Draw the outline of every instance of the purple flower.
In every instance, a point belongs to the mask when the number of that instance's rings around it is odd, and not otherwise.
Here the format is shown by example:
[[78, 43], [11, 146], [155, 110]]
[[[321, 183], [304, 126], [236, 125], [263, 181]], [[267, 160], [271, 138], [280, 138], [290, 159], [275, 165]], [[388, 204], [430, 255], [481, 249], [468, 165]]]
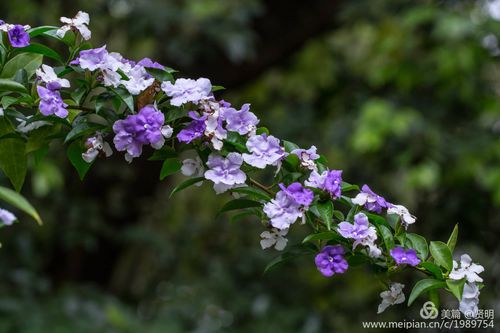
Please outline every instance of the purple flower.
[[360, 206], [364, 206], [367, 210], [381, 214], [383, 208], [389, 208], [389, 203], [382, 197], [378, 195], [371, 190], [368, 185], [364, 184], [362, 190], [356, 197], [352, 199], [352, 203], [356, 204]]
[[286, 187], [282, 184], [279, 184], [279, 186], [282, 190], [284, 192], [295, 201], [298, 205], [302, 205], [308, 207], [312, 202], [314, 198], [314, 193], [310, 190], [303, 187], [301, 183], [295, 182]]
[[243, 154], [244, 161], [248, 164], [257, 168], [264, 169], [268, 165], [280, 166], [281, 161], [286, 155], [285, 151], [280, 145], [280, 140], [273, 136], [267, 136], [265, 133], [260, 135], [255, 135], [249, 138], [246, 144], [247, 149], [252, 153], [250, 154]]
[[222, 193], [232, 188], [236, 187], [245, 183], [247, 177], [245, 173], [240, 170], [243, 160], [240, 154], [233, 152], [228, 154], [226, 158], [220, 155], [210, 154], [207, 163], [209, 169], [204, 173], [205, 178], [214, 182], [214, 189], [217, 194]]
[[65, 108], [68, 106], [63, 101], [59, 92], [50, 90], [41, 86], [37, 86], [37, 91], [40, 98], [40, 102], [39, 107], [41, 113], [46, 116], [52, 115], [54, 114], [60, 118], [64, 118], [68, 115], [68, 111]]
[[374, 231], [373, 227], [370, 228], [367, 216], [362, 213], [357, 213], [354, 218], [354, 224], [347, 222], [343, 222], [339, 223], [338, 227], [338, 231], [340, 235], [341, 235], [345, 238], [350, 238], [355, 240], [360, 241], [373, 235]]
[[342, 175], [342, 170], [327, 170], [320, 174], [316, 171], [312, 171], [309, 178], [305, 183], [305, 185], [323, 190], [329, 193], [335, 199], [341, 197]]
[[181, 142], [189, 143], [194, 140], [203, 136], [204, 132], [206, 128], [206, 123], [207, 115], [199, 116], [194, 111], [190, 111], [189, 116], [194, 120], [183, 129], [177, 134], [177, 139]]
[[295, 222], [298, 218], [303, 216], [303, 210], [299, 204], [295, 200], [292, 196], [288, 195], [285, 191], [279, 191], [276, 195], [276, 197], [269, 202], [265, 204], [263, 210], [264, 212], [270, 220], [271, 225], [275, 228], [281, 230], [289, 228], [289, 226]]
[[30, 39], [29, 35], [25, 30], [24, 26], [17, 24], [16, 23], [8, 32], [9, 41], [13, 47], [18, 48], [25, 47], [29, 45], [30, 43]]
[[157, 62], [152, 61], [151, 59], [146, 57], [146, 58], [141, 59], [137, 64], [146, 68], [154, 68], [163, 70], [164, 68], [165, 67]]
[[3, 209], [0, 208], [0, 223], [2, 223], [4, 225], [12, 225], [15, 220], [17, 219], [15, 215], [10, 212], [10, 211]]
[[243, 135], [254, 132], [259, 121], [255, 114], [249, 111], [251, 105], [247, 103], [242, 106], [241, 110], [237, 110], [231, 107], [227, 107], [220, 110], [226, 123], [226, 130], [237, 132], [241, 135]]
[[[81, 51], [78, 58], [72, 61], [71, 64], [75, 65], [79, 65], [83, 69], [87, 69], [91, 71], [94, 71], [103, 67], [108, 67], [107, 63], [109, 59], [114, 57], [108, 57], [108, 52], [106, 49], [106, 44], [100, 48], [97, 48]], [[113, 69], [116, 70], [117, 68]]]
[[114, 143], [117, 150], [127, 152], [125, 156], [126, 160], [130, 162], [134, 157], [138, 157], [142, 154], [142, 145], [150, 145], [157, 150], [163, 146], [165, 140], [162, 131], [164, 120], [164, 114], [152, 106], [146, 106], [140, 110], [138, 114], [130, 115], [125, 119], [116, 121], [113, 126], [113, 131], [115, 132]]
[[313, 170], [317, 170], [317, 167], [314, 161], [320, 158], [320, 155], [317, 154], [317, 149], [315, 146], [311, 146], [308, 150], [302, 149], [296, 149], [291, 152], [291, 153], [296, 155], [299, 157], [301, 166], [307, 169]]
[[315, 263], [319, 271], [326, 277], [330, 277], [336, 274], [341, 274], [345, 272], [348, 268], [348, 263], [344, 257], [344, 248], [340, 245], [335, 245], [333, 246], [330, 245], [323, 247], [320, 253], [316, 255], [315, 259]]
[[186, 103], [190, 102], [197, 103], [202, 100], [207, 99], [213, 97], [211, 92], [212, 86], [210, 80], [204, 78], [200, 78], [196, 80], [180, 78], [176, 80], [174, 84], [170, 82], [163, 82], [161, 88], [167, 95], [171, 97], [170, 105], [176, 106], [180, 106]]
[[395, 261], [397, 265], [408, 264], [412, 266], [416, 266], [420, 263], [420, 259], [418, 258], [415, 250], [414, 249], [410, 249], [406, 250], [404, 248], [400, 247], [396, 247], [390, 250], [390, 254]]

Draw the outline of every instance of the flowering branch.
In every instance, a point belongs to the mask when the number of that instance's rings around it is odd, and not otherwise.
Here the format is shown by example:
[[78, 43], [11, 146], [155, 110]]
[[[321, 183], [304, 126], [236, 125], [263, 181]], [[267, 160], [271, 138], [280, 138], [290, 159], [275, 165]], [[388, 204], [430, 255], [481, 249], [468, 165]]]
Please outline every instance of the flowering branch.
[[[63, 27], [33, 27], [0, 23], [1, 40], [0, 57], [1, 75], [0, 90], [5, 92], [1, 100], [0, 148], [8, 147], [16, 155], [3, 154], [2, 169], [17, 190], [21, 189], [26, 173], [26, 154], [32, 154], [60, 137], [68, 147], [68, 156], [82, 179], [97, 158], [110, 156], [114, 152], [107, 139], [112, 137], [115, 150], [123, 153], [127, 163], [142, 156], [144, 145], [156, 150], [149, 160], [163, 160], [160, 179], [180, 171], [189, 178], [173, 190], [172, 194], [209, 180], [217, 194], [229, 192], [238, 197], [224, 205], [221, 212], [238, 212], [232, 219], [256, 215], [265, 226], [260, 243], [263, 249], [274, 247], [279, 252], [287, 247], [286, 235], [299, 221], [312, 231], [289, 255], [314, 255], [315, 264], [322, 275], [329, 277], [347, 272], [350, 267], [362, 264], [370, 265], [380, 272], [389, 290], [381, 292], [382, 301], [377, 312], [405, 300], [404, 285], [390, 280], [405, 268], [413, 268], [426, 274], [426, 278], [417, 282], [408, 297], [408, 306], [420, 295], [444, 289], [454, 295], [460, 303], [460, 310], [469, 315], [477, 315], [479, 290], [483, 284], [479, 275], [484, 269], [464, 253], [459, 263], [451, 258], [457, 241], [458, 227], [454, 228], [448, 242], [428, 241], [422, 236], [407, 230], [417, 219], [404, 206], [388, 202], [365, 184], [360, 188], [343, 180], [342, 170], [328, 169], [325, 157], [318, 154], [315, 146], [305, 149], [272, 136], [246, 103], [238, 109], [227, 102], [216, 98], [216, 91], [220, 89], [205, 78], [196, 79], [174, 78], [175, 71], [148, 58], [135, 62], [103, 47], [92, 48], [87, 41], [91, 36], [88, 13], [80, 12], [73, 18], [61, 18]], [[32, 38], [51, 38], [66, 44], [69, 50], [67, 58], [48, 47], [29, 47]], [[268, 168], [275, 168], [273, 187], [268, 187], [247, 175]], [[11, 225], [17, 218], [10, 212], [0, 209], [0, 220], [5, 225]], [[25, 139], [37, 140], [37, 149], [26, 150]], [[17, 205], [21, 209], [36, 215], [25, 205]], [[54, 67], [42, 63], [48, 57]], [[279, 262], [277, 258], [267, 268]], [[19, 151], [26, 153], [19, 159]]]

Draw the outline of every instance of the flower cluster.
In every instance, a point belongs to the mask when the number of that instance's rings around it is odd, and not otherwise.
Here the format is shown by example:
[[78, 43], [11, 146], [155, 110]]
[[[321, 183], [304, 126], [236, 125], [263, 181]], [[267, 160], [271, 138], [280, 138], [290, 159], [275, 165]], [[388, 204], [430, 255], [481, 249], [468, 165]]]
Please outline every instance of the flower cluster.
[[[411, 266], [432, 277], [441, 276], [441, 282], [457, 281], [464, 284], [459, 307], [462, 312], [477, 313], [483, 267], [474, 263], [468, 255], [462, 255], [460, 262], [453, 262], [453, 270], [436, 274], [437, 265], [430, 270], [426, 256], [405, 231], [417, 220], [406, 207], [390, 203], [365, 184], [359, 192], [357, 186], [344, 182], [342, 170], [328, 169], [315, 146], [305, 149], [271, 135], [265, 127], [258, 128], [260, 121], [247, 102], [239, 108], [216, 98], [212, 84], [208, 78], [173, 78], [171, 70], [147, 57], [137, 62], [127, 59], [118, 53], [108, 51], [106, 47], [90, 48], [85, 41], [91, 38], [89, 14], [80, 11], [74, 18], [61, 17], [63, 25], [45, 33], [66, 42], [73, 40], [71, 58], [75, 57], [73, 50], [81, 50], [75, 58], [63, 62], [70, 65], [53, 68], [43, 63], [36, 71], [36, 79], [28, 78], [27, 91], [39, 93], [31, 98], [8, 96], [16, 101], [0, 110], [0, 116], [11, 118], [12, 123], [19, 123], [14, 133], [30, 139], [31, 132], [39, 127], [63, 123], [61, 136], [80, 150], [82, 160], [92, 164], [98, 156], [110, 157], [113, 152], [105, 138], [112, 135], [115, 149], [123, 153], [128, 163], [141, 155], [146, 145], [158, 150], [151, 160], [163, 159], [168, 173], [173, 168], [191, 178], [173, 192], [194, 185], [201, 185], [204, 179], [209, 180], [217, 194], [229, 191], [237, 198], [227, 208], [242, 208], [242, 215], [259, 217], [266, 229], [260, 233], [260, 244], [263, 249], [284, 250], [288, 243], [287, 236], [298, 220], [314, 231], [293, 249], [305, 254], [316, 253], [314, 260], [319, 273], [327, 277], [345, 273], [359, 258], [390, 275]], [[7, 33], [11, 47], [22, 48], [30, 44], [29, 26], [13, 25], [0, 21], [0, 31]], [[382, 300], [377, 312], [382, 312], [389, 306], [401, 303], [405, 300], [402, 283], [391, 283], [380, 295]], [[267, 186], [254, 179], [254, 173], [267, 168], [273, 183]], [[0, 225], [10, 225], [16, 220], [15, 215], [0, 208]], [[38, 114], [23, 115], [31, 99], [31, 107], [38, 107], [42, 115], [64, 118], [47, 117], [40, 121]], [[80, 78], [74, 81], [79, 86], [75, 92], [68, 91], [72, 84], [64, 76], [69, 73]], [[187, 151], [196, 152], [196, 157], [181, 160], [179, 154]], [[430, 260], [439, 257], [432, 251]], [[79, 38], [67, 38], [74, 33]], [[421, 240], [421, 236], [413, 234], [414, 238]]]
[[169, 125], [164, 126], [164, 115], [153, 106], [146, 106], [140, 110], [138, 114], [130, 115], [125, 119], [116, 121], [112, 128], [115, 134], [113, 142], [118, 151], [126, 151], [125, 158], [129, 163], [133, 158], [138, 157], [142, 154], [142, 149], [144, 145], [151, 145], [154, 149], [159, 149], [164, 145], [165, 137], [169, 137], [173, 134]]

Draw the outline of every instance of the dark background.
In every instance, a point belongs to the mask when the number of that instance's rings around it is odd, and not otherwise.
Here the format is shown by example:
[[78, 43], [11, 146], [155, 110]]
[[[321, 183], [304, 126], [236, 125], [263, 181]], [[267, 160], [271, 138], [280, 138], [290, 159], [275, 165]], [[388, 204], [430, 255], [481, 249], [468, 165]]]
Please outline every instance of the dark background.
[[[149, 56], [194, 78], [204, 76], [228, 89], [218, 96], [239, 105], [247, 102], [274, 134], [308, 148], [313, 143], [326, 155], [332, 168], [343, 169], [346, 180], [361, 184], [366, 183], [389, 200], [409, 207], [419, 220], [410, 228], [432, 240], [445, 240], [457, 222], [460, 228], [456, 257], [465, 252], [485, 266], [485, 287], [481, 292], [480, 308], [500, 310], [499, 296], [500, 222], [500, 66], [499, 62], [500, 2], [477, 1], [217, 0], [102, 0], [52, 1], [18, 0], [0, 2], [0, 17], [13, 24], [58, 25], [59, 15], [72, 16], [80, 9], [90, 13], [94, 47], [104, 44], [134, 60]], [[259, 249], [260, 224], [253, 219], [230, 224], [227, 217], [216, 217], [216, 212], [229, 197], [215, 196], [209, 184], [188, 190], [169, 200], [168, 194], [184, 177], [180, 175], [158, 182], [160, 163], [137, 160], [129, 166], [119, 154], [97, 163], [82, 183], [66, 160], [61, 143], [54, 143], [49, 158], [33, 168], [23, 191], [40, 210], [46, 224], [40, 228], [24, 216], [18, 225], [0, 230], [0, 332], [44, 333], [75, 332], [362, 332], [361, 321], [417, 319], [422, 298], [411, 309], [402, 304], [375, 315], [382, 287], [368, 267], [352, 269], [345, 275], [327, 279], [317, 273], [312, 257], [300, 258], [263, 275], [264, 266], [277, 254]], [[408, 295], [417, 276], [410, 274], [399, 277]], [[298, 226], [291, 232], [291, 242], [300, 242], [306, 231]], [[446, 294], [443, 307], [455, 308], [458, 303]]]

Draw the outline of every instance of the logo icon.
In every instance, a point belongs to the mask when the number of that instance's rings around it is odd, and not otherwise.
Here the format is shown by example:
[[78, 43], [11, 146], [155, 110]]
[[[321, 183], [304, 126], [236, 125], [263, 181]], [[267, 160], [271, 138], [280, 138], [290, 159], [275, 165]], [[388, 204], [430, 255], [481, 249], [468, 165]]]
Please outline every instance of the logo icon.
[[436, 319], [438, 315], [439, 312], [435, 305], [432, 301], [428, 301], [426, 302], [425, 302], [420, 310], [420, 314], [421, 318], [426, 319]]

